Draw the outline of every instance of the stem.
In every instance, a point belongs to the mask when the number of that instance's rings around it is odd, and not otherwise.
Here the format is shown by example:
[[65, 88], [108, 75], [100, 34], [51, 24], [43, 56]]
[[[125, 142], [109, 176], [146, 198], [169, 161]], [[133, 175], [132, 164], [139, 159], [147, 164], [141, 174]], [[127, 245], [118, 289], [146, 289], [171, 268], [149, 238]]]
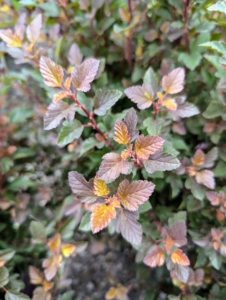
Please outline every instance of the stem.
[[78, 107], [82, 109], [82, 111], [86, 114], [90, 121], [90, 122], [87, 127], [91, 127], [97, 131], [104, 139], [107, 145], [109, 145], [113, 150], [113, 146], [111, 142], [105, 135], [101, 130], [96, 122], [94, 118], [94, 114], [92, 111], [91, 113], [87, 110], [85, 106], [84, 106], [80, 103], [75, 95], [70, 92], [68, 95], [68, 97], [69, 97], [75, 102]]
[[2, 289], [7, 293], [8, 291], [3, 285]]
[[[129, 36], [126, 41], [126, 56], [127, 62], [128, 60], [130, 74], [132, 74], [133, 69], [132, 60], [132, 41], [133, 31], [134, 30], [130, 29], [130, 33]], [[128, 9], [130, 14], [129, 25], [131, 24], [133, 18], [132, 11], [132, 1], [130, 0], [128, 0]]]
[[190, 0], [183, 0], [184, 6], [182, 14], [182, 18], [184, 23], [184, 35], [183, 35], [185, 42], [185, 47], [187, 52], [189, 52], [189, 42], [188, 31], [187, 24], [188, 16], [188, 12], [189, 8]]

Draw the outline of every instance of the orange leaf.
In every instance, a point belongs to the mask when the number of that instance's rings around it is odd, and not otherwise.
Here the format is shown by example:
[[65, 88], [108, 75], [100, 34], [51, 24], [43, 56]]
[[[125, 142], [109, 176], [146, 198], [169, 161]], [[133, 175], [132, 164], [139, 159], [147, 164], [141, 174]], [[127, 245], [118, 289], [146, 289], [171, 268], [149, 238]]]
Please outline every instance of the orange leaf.
[[117, 120], [114, 127], [114, 140], [119, 143], [122, 144], [127, 144], [130, 140], [131, 138], [129, 134], [128, 129], [126, 125], [123, 121], [119, 120]]
[[63, 256], [68, 257], [75, 251], [76, 246], [72, 244], [63, 244], [61, 247], [61, 251], [63, 255]]
[[30, 282], [33, 284], [38, 285], [38, 284], [42, 284], [43, 280], [43, 276], [42, 272], [38, 269], [32, 266], [30, 266], [29, 269]]
[[63, 68], [59, 65], [55, 64], [52, 60], [47, 57], [42, 56], [40, 60], [40, 71], [44, 80], [44, 81], [47, 86], [56, 87], [61, 87], [62, 82], [64, 74]]
[[0, 259], [0, 268], [4, 266], [6, 262], [5, 260]]
[[176, 99], [171, 98], [169, 99], [167, 99], [162, 102], [163, 107], [164, 106], [170, 110], [176, 110], [177, 108], [177, 104], [175, 100]]
[[13, 33], [11, 29], [4, 29], [6, 30], [2, 29], [4, 30], [0, 30], [0, 37], [5, 43], [6, 41], [7, 46], [10, 47], [22, 47], [22, 42], [19, 36], [14, 33]]
[[111, 206], [107, 206], [106, 204], [101, 203], [97, 203], [92, 207], [91, 222], [91, 226], [93, 234], [98, 232], [104, 228], [110, 223], [111, 219], [116, 217], [116, 213], [115, 208]]
[[205, 155], [203, 151], [199, 149], [195, 152], [195, 154], [191, 160], [194, 165], [200, 166], [204, 164], [205, 159]]
[[112, 287], [111, 287], [105, 295], [105, 299], [107, 300], [111, 300], [115, 298], [116, 294], [116, 288]]
[[107, 203], [108, 202], [110, 206], [115, 207], [120, 207], [120, 203], [118, 199], [116, 198], [118, 197], [110, 197], [107, 199]]
[[171, 249], [174, 244], [174, 242], [171, 237], [167, 236], [164, 242], [165, 244], [165, 248], [168, 254], [169, 253], [171, 252]]
[[44, 280], [43, 283], [43, 287], [45, 291], [48, 291], [53, 287], [54, 283], [46, 280]]
[[147, 160], [151, 154], [153, 154], [163, 146], [164, 140], [160, 137], [156, 136], [152, 136], [148, 135], [149, 136], [140, 135], [137, 139], [135, 145], [135, 151], [139, 158]]
[[49, 281], [55, 276], [60, 263], [62, 259], [62, 256], [60, 255], [56, 255], [44, 260], [43, 263], [43, 268], [45, 268], [45, 271], [44, 271], [46, 279]]
[[185, 253], [182, 253], [184, 252], [180, 249], [178, 249], [172, 252], [174, 253], [171, 254], [171, 258], [173, 262], [181, 265], [186, 266], [190, 265], [190, 262], [188, 258]]
[[51, 238], [47, 244], [50, 250], [50, 251], [54, 252], [58, 250], [61, 244], [61, 236], [58, 232], [53, 238]]
[[68, 93], [69, 92], [63, 91], [59, 91], [61, 92], [56, 93], [53, 98], [53, 102], [55, 103], [59, 101], [60, 100], [61, 100], [66, 97], [67, 97]]
[[162, 266], [164, 264], [165, 258], [164, 252], [162, 248], [158, 246], [155, 246], [152, 251], [148, 254], [146, 256], [143, 261], [145, 264], [151, 267]]
[[93, 191], [95, 195], [100, 196], [104, 196], [108, 195], [110, 191], [109, 190], [104, 180], [100, 179], [97, 177], [95, 177], [94, 180], [94, 189]]

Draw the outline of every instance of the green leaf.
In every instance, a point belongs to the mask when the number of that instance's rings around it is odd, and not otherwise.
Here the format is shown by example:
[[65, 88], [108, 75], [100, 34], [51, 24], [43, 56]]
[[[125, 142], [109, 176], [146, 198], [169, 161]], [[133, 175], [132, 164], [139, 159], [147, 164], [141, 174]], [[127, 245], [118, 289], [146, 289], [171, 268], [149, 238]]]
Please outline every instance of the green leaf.
[[163, 123], [164, 122], [160, 119], [156, 121], [152, 121], [154, 120], [150, 117], [146, 118], [143, 122], [143, 126], [144, 125], [149, 135], [153, 135], [156, 136], [160, 134], [162, 127]]
[[218, 1], [218, 2], [212, 5], [207, 8], [209, 11], [215, 11], [220, 12], [226, 14], [226, 2], [224, 1]]
[[174, 214], [172, 218], [171, 216], [168, 220], [168, 224], [169, 226], [176, 222], [176, 221], [180, 220], [184, 220], [186, 223], [187, 216], [187, 212], [185, 211], [181, 211], [179, 212]]
[[152, 68], [150, 66], [144, 75], [143, 81], [145, 84], [149, 84], [151, 87], [154, 93], [156, 93], [157, 92], [159, 88], [158, 84], [158, 80]]
[[220, 269], [222, 261], [222, 257], [214, 250], [212, 250], [209, 254], [209, 259], [212, 266], [218, 270]]
[[185, 53], [181, 53], [178, 58], [178, 60], [184, 64], [187, 68], [193, 71], [200, 63], [202, 58], [201, 54], [197, 52], [192, 52], [189, 54]]
[[203, 202], [194, 198], [192, 195], [189, 195], [187, 199], [186, 200], [187, 204], [187, 208], [188, 212], [196, 211], [202, 208], [203, 206]]
[[91, 231], [90, 219], [91, 213], [87, 212], [86, 212], [81, 221], [79, 228], [80, 231], [86, 232]]
[[33, 239], [38, 242], [38, 241], [40, 242], [44, 242], [46, 239], [46, 235], [45, 228], [43, 224], [37, 221], [32, 221], [30, 225], [30, 228], [29, 228]]
[[149, 201], [147, 201], [145, 202], [139, 206], [138, 213], [142, 213], [146, 212], [151, 209], [152, 209], [152, 207]]
[[74, 291], [67, 291], [69, 292], [65, 292], [63, 295], [59, 295], [57, 298], [57, 300], [72, 300], [73, 294], [74, 296]]
[[8, 290], [5, 296], [5, 299], [8, 300], [26, 300], [31, 299], [26, 295], [13, 290]]
[[185, 186], [186, 188], [191, 190], [191, 192], [196, 199], [197, 197], [197, 199], [202, 201], [204, 199], [205, 195], [206, 189], [203, 185], [199, 185], [195, 180], [194, 178], [187, 178], [185, 182]]
[[4, 173], [3, 174], [8, 172], [10, 169], [14, 164], [14, 163], [10, 158], [6, 157], [2, 157], [1, 159], [0, 157], [0, 172]]
[[74, 234], [74, 230], [76, 226], [76, 220], [73, 216], [73, 218], [68, 218], [59, 228], [59, 233], [61, 234], [62, 238], [62, 239], [67, 240], [71, 238], [72, 238], [73, 234]]
[[[93, 107], [93, 102], [91, 98], [90, 100], [90, 98], [86, 96], [86, 94], [80, 91], [77, 94], [77, 98], [82, 105], [85, 106], [88, 111], [91, 112]], [[87, 117], [87, 115], [78, 107], [76, 107], [75, 110], [81, 115]]]
[[3, 267], [1, 267], [0, 270], [0, 287], [2, 287], [6, 285], [8, 283], [9, 279], [9, 273], [7, 268]]
[[226, 43], [222, 41], [213, 41], [209, 42], [203, 43], [198, 46], [203, 47], [205, 47], [217, 52], [224, 55], [225, 53], [226, 55]]
[[2, 260], [6, 262], [13, 258], [14, 254], [15, 256], [15, 251], [12, 249], [3, 249], [5, 250], [0, 250], [0, 260]]
[[35, 156], [36, 152], [34, 150], [30, 148], [27, 148], [23, 147], [25, 148], [19, 147], [21, 148], [17, 148], [17, 149], [13, 154], [12, 156], [14, 160], [18, 159], [25, 158], [33, 156]]
[[12, 181], [9, 186], [10, 188], [10, 189], [14, 190], [18, 190], [20, 188], [26, 188], [34, 186], [36, 186], [36, 182], [33, 181], [28, 179], [28, 178], [22, 176], [20, 177], [19, 177]]
[[222, 115], [223, 112], [224, 114], [224, 108], [223, 104], [220, 103], [215, 101], [211, 101], [204, 112], [203, 111], [203, 116], [208, 119], [210, 119], [218, 117]]
[[12, 109], [10, 113], [10, 122], [13, 123], [18, 123], [25, 122], [28, 118], [33, 116], [34, 112], [32, 108], [30, 107], [16, 107]]
[[102, 91], [100, 88], [96, 93], [94, 99], [94, 113], [97, 115], [101, 116], [105, 115], [108, 109], [109, 109], [118, 101], [122, 94], [123, 93], [117, 90], [112, 90]]
[[72, 122], [65, 121], [58, 137], [58, 144], [61, 145], [65, 145], [70, 143], [76, 139], [78, 139], [81, 135], [83, 131], [84, 127], [81, 123], [81, 122], [77, 120], [73, 120]]

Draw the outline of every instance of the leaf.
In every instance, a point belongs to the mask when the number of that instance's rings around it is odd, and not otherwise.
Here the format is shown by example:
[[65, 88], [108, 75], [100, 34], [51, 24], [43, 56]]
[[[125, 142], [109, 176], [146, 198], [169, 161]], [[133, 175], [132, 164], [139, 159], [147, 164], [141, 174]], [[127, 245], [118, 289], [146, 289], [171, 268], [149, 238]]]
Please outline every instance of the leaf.
[[169, 237], [172, 239], [174, 245], [178, 247], [179, 247], [183, 246], [187, 244], [187, 240], [186, 236], [187, 230], [186, 225], [184, 220], [178, 220], [172, 224], [169, 228], [165, 226], [162, 230], [161, 232], [161, 236], [166, 240], [168, 236]]
[[204, 112], [203, 113], [204, 118], [209, 119], [211, 119], [221, 116], [223, 111], [224, 111], [224, 107], [223, 104], [215, 101], [211, 101]]
[[155, 136], [149, 136], [149, 135], [145, 137], [144, 135], [140, 135], [136, 140], [135, 147], [135, 151], [138, 157], [142, 159], [148, 159], [151, 154], [153, 154], [163, 146], [164, 141], [161, 137]]
[[190, 265], [190, 262], [188, 258], [185, 253], [182, 253], [184, 252], [180, 249], [176, 249], [178, 250], [174, 250], [171, 255], [171, 258], [173, 262], [181, 265], [186, 266]]
[[110, 90], [102, 91], [100, 88], [96, 93], [94, 99], [94, 113], [99, 116], [104, 116], [106, 113], [108, 109], [109, 109], [118, 101], [122, 94], [120, 91], [116, 90]]
[[66, 91], [61, 91], [57, 93], [56, 93], [53, 98], [53, 102], [55, 103], [59, 101], [59, 100], [63, 100], [62, 99], [67, 97], [68, 96], [68, 92]]
[[41, 271], [35, 267], [33, 266], [29, 266], [29, 272], [30, 282], [35, 285], [37, 285], [42, 284], [43, 280], [43, 276]]
[[109, 193], [110, 192], [104, 180], [100, 179], [97, 177], [95, 177], [94, 180], [94, 189], [93, 191], [95, 195], [100, 196], [107, 196]]
[[173, 269], [175, 273], [179, 280], [185, 283], [187, 282], [189, 275], [189, 268], [186, 266], [181, 265], [177, 264], [173, 264]]
[[150, 85], [155, 95], [159, 88], [158, 85], [158, 80], [152, 68], [150, 66], [147, 71], [145, 73], [143, 80], [144, 84]]
[[204, 164], [205, 159], [205, 155], [203, 151], [199, 149], [195, 152], [195, 154], [192, 158], [191, 160], [194, 165], [200, 166]]
[[137, 121], [137, 117], [136, 112], [134, 108], [130, 108], [127, 112], [123, 120], [127, 127], [130, 138], [131, 136], [130, 142], [131, 142], [137, 138], [139, 134], [139, 132], [140, 131], [136, 130]]
[[92, 215], [88, 212], [86, 212], [83, 217], [80, 224], [79, 229], [81, 231], [88, 232], [86, 231], [91, 231], [90, 219], [90, 215]]
[[97, 203], [92, 207], [91, 222], [91, 228], [93, 233], [97, 233], [98, 232], [104, 228], [110, 223], [111, 219], [116, 217], [116, 212], [115, 208], [111, 206], [107, 206], [106, 204], [102, 203]]
[[89, 91], [91, 87], [90, 84], [94, 79], [97, 73], [99, 65], [99, 61], [95, 59], [87, 59], [80, 65], [75, 67], [72, 72], [71, 76], [72, 78], [72, 82], [74, 83], [75, 87], [78, 91], [82, 91], [85, 92]]
[[7, 268], [3, 267], [1, 267], [0, 270], [0, 288], [3, 287], [8, 283], [9, 279], [9, 273]]
[[83, 202], [87, 203], [91, 203], [96, 201], [97, 197], [93, 192], [93, 185], [89, 182], [87, 182], [83, 176], [77, 172], [76, 171], [72, 171], [70, 172], [69, 173], [69, 184], [71, 188], [73, 193]]
[[166, 107], [167, 109], [175, 111], [177, 108], [177, 104], [175, 100], [176, 99], [171, 98], [164, 100], [162, 103], [162, 105]]
[[45, 130], [49, 130], [57, 127], [64, 118], [69, 122], [71, 122], [74, 118], [75, 112], [74, 107], [73, 105], [69, 106], [66, 102], [60, 101], [56, 103], [51, 103], [44, 118], [44, 128]]
[[202, 55], [197, 51], [200, 49], [195, 49], [193, 52], [192, 50], [190, 54], [186, 53], [180, 53], [178, 59], [178, 61], [182, 62], [188, 69], [192, 71], [196, 69], [196, 67], [198, 67], [202, 59]]
[[41, 31], [42, 23], [42, 15], [40, 14], [39, 13], [27, 27], [26, 31], [27, 37], [32, 44], [34, 44], [38, 39]]
[[199, 45], [199, 46], [207, 48], [217, 52], [224, 55], [226, 54], [226, 43], [222, 41], [209, 41], [211, 42], [206, 42]]
[[167, 75], [163, 76], [161, 84], [165, 92], [169, 94], [174, 94], [178, 93], [183, 90], [184, 86], [183, 86], [184, 84], [185, 72], [183, 68], [176, 68]]
[[202, 170], [196, 173], [196, 179], [197, 183], [202, 184], [211, 189], [214, 189], [215, 187], [214, 173], [212, 171], [208, 170]]
[[114, 140], [119, 143], [122, 144], [126, 145], [130, 140], [131, 138], [129, 134], [128, 129], [124, 122], [118, 119], [115, 124], [114, 127]]
[[61, 244], [61, 235], [58, 233], [56, 234], [49, 240], [47, 244], [49, 248], [50, 251], [54, 252], [59, 249], [59, 248]]
[[46, 239], [46, 235], [45, 228], [43, 224], [37, 221], [32, 221], [29, 228], [33, 239], [37, 241], [44, 242]]
[[151, 174], [155, 172], [156, 171], [169, 171], [178, 168], [180, 165], [180, 163], [178, 159], [172, 155], [167, 153], [163, 153], [160, 151], [155, 154], [150, 156], [149, 159], [144, 162], [144, 166], [147, 172]]
[[185, 118], [190, 117], [196, 115], [200, 113], [199, 109], [193, 104], [187, 102], [183, 103], [178, 103], [177, 101], [177, 109], [174, 111], [170, 111], [170, 114], [175, 121], [179, 120], [179, 118]]
[[75, 245], [71, 244], [63, 244], [61, 247], [61, 251], [64, 257], [68, 257], [72, 255], [71, 254], [75, 251], [76, 247]]
[[149, 198], [152, 194], [154, 190], [155, 186], [154, 184], [148, 181], [144, 180], [145, 181], [141, 180], [134, 181], [131, 183], [126, 179], [125, 178], [120, 184], [117, 191], [117, 195], [118, 195], [121, 201], [121, 202], [126, 209], [133, 211], [137, 210], [140, 204], [142, 204], [149, 199]]
[[196, 182], [194, 178], [187, 178], [185, 182], [185, 186], [186, 188], [191, 190], [191, 192], [194, 196], [197, 199], [202, 201], [203, 200], [205, 196], [206, 188], [204, 186], [200, 185]]
[[44, 82], [47, 86], [56, 87], [61, 87], [64, 74], [63, 68], [59, 65], [58, 65], [49, 58], [44, 56], [41, 56], [40, 61], [40, 71], [44, 80]]
[[134, 245], [140, 246], [142, 239], [142, 228], [141, 224], [137, 221], [138, 217], [138, 213], [137, 212], [133, 212], [123, 209], [121, 209], [118, 213], [115, 222], [115, 226], [116, 232], [121, 233], [124, 238], [129, 242]]
[[0, 38], [6, 43], [8, 47], [22, 47], [22, 42], [19, 36], [14, 33], [13, 32], [11, 29], [1, 29], [0, 32]]
[[115, 153], [108, 153], [103, 156], [103, 160], [100, 166], [99, 170], [97, 174], [100, 179], [109, 180], [113, 180], [117, 178], [120, 174], [120, 173], [124, 174], [128, 174], [131, 172], [132, 164], [132, 163], [122, 159], [122, 158], [119, 154]]
[[149, 201], [147, 201], [145, 202], [139, 206], [138, 212], [139, 214], [149, 211], [151, 208], [152, 210], [152, 207]]
[[16, 292], [18, 291], [11, 290], [7, 290], [7, 294], [6, 292], [7, 298], [5, 299], [10, 300], [29, 300], [30, 298], [26, 295], [22, 293]]
[[207, 10], [211, 11], [215, 11], [220, 12], [226, 14], [226, 3], [223, 1], [218, 1], [218, 2], [208, 7]]
[[205, 161], [203, 167], [208, 168], [210, 168], [214, 166], [215, 161], [218, 157], [218, 149], [215, 147], [211, 149], [205, 156]]
[[116, 294], [116, 288], [112, 287], [107, 291], [107, 293], [105, 295], [105, 299], [108, 300], [116, 299], [115, 298]]
[[51, 296], [52, 297], [50, 293], [46, 291], [45, 291], [43, 287], [37, 287], [33, 292], [33, 296], [32, 300], [41, 300], [39, 299], [46, 300], [51, 300]]
[[143, 261], [144, 263], [150, 267], [162, 266], [164, 264], [165, 260], [165, 256], [164, 252], [162, 248], [158, 246], [154, 246], [151, 251], [151, 252], [146, 255]]
[[73, 120], [72, 122], [65, 121], [63, 124], [63, 126], [59, 134], [57, 143], [60, 145], [64, 145], [68, 144], [72, 142], [80, 137], [83, 131], [84, 127], [81, 123], [81, 122], [77, 120]]
[[154, 93], [152, 89], [151, 85], [147, 84], [143, 84], [142, 86], [134, 86], [127, 88], [124, 92], [129, 99], [131, 99], [132, 102], [136, 103], [138, 108], [142, 110], [151, 106], [154, 98]]
[[77, 44], [75, 43], [73, 43], [70, 48], [68, 56], [68, 61], [73, 65], [80, 65], [82, 62], [83, 56]]
[[221, 192], [216, 192], [208, 191], [206, 194], [207, 199], [211, 202], [211, 205], [216, 206], [220, 205], [222, 202], [223, 204], [226, 199], [226, 194], [225, 196], [224, 192], [220, 191]]
[[49, 281], [55, 276], [60, 263], [62, 259], [62, 256], [60, 255], [55, 255], [49, 258], [44, 260], [42, 265], [45, 270], [44, 271], [46, 279]]

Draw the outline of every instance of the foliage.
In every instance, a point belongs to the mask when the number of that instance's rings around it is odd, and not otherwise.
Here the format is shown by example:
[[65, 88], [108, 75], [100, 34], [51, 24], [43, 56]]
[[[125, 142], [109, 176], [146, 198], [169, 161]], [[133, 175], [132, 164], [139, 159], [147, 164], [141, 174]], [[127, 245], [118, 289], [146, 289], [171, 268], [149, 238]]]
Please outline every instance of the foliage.
[[[1, 73], [0, 94], [0, 233], [0, 288], [5, 299], [70, 300], [73, 296], [69, 287], [64, 285], [67, 261], [85, 250], [90, 237], [108, 228], [108, 234], [118, 236], [118, 242], [123, 244], [120, 235], [136, 250], [137, 270], [142, 269], [145, 275], [140, 279], [138, 270], [137, 284], [142, 282], [145, 287], [143, 291], [145, 299], [157, 299], [160, 294], [167, 299], [225, 299], [225, 280], [226, 244], [225, 239], [226, 199], [225, 176], [226, 160], [225, 141], [226, 119], [225, 84], [226, 70], [226, 43], [223, 39], [226, 11], [226, 1], [183, 0], [140, 1], [110, 0], [80, 1], [54, 0], [45, 2], [40, 0], [2, 1], [0, 9], [0, 69]], [[128, 299], [132, 286], [119, 282], [106, 291], [105, 299]], [[24, 273], [29, 275], [30, 283], [17, 279]], [[85, 237], [75, 240], [79, 232], [86, 232]], [[32, 283], [32, 294], [26, 291]], [[150, 288], [150, 274], [154, 274]]]

